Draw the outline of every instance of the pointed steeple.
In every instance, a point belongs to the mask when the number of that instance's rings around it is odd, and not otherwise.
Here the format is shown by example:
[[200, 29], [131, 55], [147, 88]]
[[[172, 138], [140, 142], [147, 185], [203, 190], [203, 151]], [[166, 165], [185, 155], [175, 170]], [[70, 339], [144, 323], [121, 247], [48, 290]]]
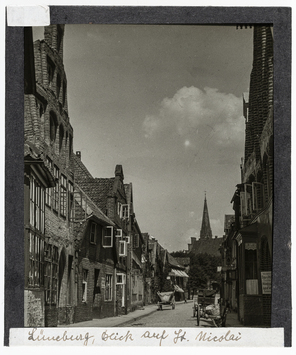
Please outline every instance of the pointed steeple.
[[208, 210], [206, 196], [206, 192], [205, 195], [204, 206], [203, 213], [202, 224], [200, 234], [200, 240], [209, 239], [213, 238], [212, 237], [212, 233], [210, 225], [209, 215]]

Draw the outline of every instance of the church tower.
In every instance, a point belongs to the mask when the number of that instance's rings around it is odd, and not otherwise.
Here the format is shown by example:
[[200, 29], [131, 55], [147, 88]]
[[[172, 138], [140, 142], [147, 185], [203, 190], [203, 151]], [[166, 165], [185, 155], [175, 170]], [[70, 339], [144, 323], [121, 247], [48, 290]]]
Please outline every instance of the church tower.
[[211, 230], [209, 216], [207, 204], [206, 195], [205, 196], [203, 213], [202, 224], [200, 234], [200, 240], [211, 239], [212, 239], [212, 232]]

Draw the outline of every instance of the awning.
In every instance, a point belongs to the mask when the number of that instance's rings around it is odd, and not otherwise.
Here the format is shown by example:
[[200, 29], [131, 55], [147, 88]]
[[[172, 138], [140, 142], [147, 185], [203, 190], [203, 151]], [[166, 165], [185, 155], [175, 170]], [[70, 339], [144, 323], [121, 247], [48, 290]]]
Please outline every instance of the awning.
[[181, 277], [186, 278], [184, 277], [188, 278], [189, 277], [184, 271], [180, 270], [172, 269], [170, 273], [169, 272], [169, 276], [174, 276]]
[[177, 285], [174, 285], [174, 288], [176, 292], [179, 292], [184, 293], [184, 290]]

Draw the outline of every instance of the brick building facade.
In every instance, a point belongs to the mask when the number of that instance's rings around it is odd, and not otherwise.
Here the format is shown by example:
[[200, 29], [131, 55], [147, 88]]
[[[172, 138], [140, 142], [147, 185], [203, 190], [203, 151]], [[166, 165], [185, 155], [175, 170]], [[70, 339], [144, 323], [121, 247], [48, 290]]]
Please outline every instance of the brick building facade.
[[237, 188], [232, 199], [233, 207], [235, 214], [235, 219], [224, 241], [222, 252], [224, 263], [223, 267], [225, 284], [232, 283], [236, 291], [231, 295], [227, 295], [225, 289], [225, 297], [232, 297], [233, 301], [237, 304], [239, 320], [246, 326], [271, 326], [271, 318], [272, 241], [273, 171], [273, 36], [270, 26], [263, 26], [255, 25], [253, 43], [254, 47], [253, 58], [253, 66], [251, 74], [249, 101], [243, 101], [246, 124], [245, 145], [245, 155], [241, 170], [242, 179]]
[[26, 307], [25, 314], [29, 315], [31, 295], [36, 287], [31, 275], [38, 275], [43, 296], [42, 305], [42, 310], [45, 326], [52, 326], [73, 322], [75, 302], [69, 303], [74, 297], [74, 288], [72, 288], [74, 276], [72, 270], [75, 262], [74, 256], [73, 226], [70, 218], [73, 206], [71, 205], [74, 181], [72, 157], [73, 130], [69, 122], [67, 102], [67, 82], [63, 64], [63, 45], [64, 25], [54, 25], [45, 27], [44, 40], [34, 42], [34, 53], [30, 61], [33, 67], [36, 82], [34, 92], [25, 92], [25, 111], [24, 124], [25, 144], [29, 144], [40, 151], [40, 159], [54, 178], [54, 187], [47, 188], [45, 194], [39, 195], [38, 186], [33, 180], [30, 186], [30, 219], [34, 218], [37, 209], [41, 209], [36, 216], [38, 224], [42, 218], [44, 234], [32, 236], [27, 240], [26, 234], [26, 286], [25, 299]]

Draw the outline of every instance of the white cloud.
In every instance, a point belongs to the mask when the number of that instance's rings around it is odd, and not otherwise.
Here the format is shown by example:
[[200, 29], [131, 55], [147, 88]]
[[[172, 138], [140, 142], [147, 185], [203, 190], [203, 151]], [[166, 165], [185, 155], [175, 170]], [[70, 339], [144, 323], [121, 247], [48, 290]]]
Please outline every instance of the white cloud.
[[[181, 137], [193, 133], [198, 135], [200, 130], [205, 129], [211, 134], [211, 137], [215, 137], [214, 141], [218, 144], [232, 144], [237, 141], [241, 142], [244, 132], [244, 120], [242, 116], [242, 99], [232, 94], [221, 93], [216, 89], [206, 87], [204, 90], [192, 86], [190, 87], [184, 87], [177, 91], [173, 97], [163, 99], [156, 114], [146, 116], [143, 125], [144, 131], [147, 138], [165, 130], [168, 131], [177, 132]], [[189, 140], [185, 140], [185, 146], [189, 146]]]

